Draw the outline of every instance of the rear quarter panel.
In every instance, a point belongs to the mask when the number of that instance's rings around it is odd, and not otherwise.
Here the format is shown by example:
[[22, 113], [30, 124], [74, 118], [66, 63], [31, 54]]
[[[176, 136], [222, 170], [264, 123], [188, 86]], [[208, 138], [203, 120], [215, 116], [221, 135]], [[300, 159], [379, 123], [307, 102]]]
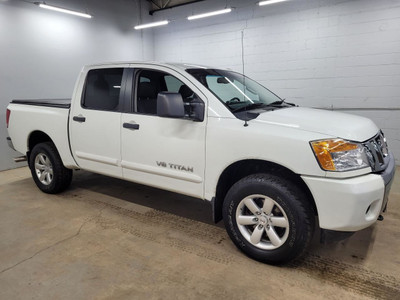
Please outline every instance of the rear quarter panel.
[[14, 146], [17, 151], [23, 154], [33, 149], [29, 149], [28, 141], [31, 134], [36, 131], [40, 131], [48, 135], [54, 143], [58, 151], [65, 166], [71, 168], [77, 167], [71, 155], [68, 136], [68, 123], [69, 111], [68, 109], [15, 104], [9, 104], [8, 109], [10, 109], [11, 113], [8, 131]]

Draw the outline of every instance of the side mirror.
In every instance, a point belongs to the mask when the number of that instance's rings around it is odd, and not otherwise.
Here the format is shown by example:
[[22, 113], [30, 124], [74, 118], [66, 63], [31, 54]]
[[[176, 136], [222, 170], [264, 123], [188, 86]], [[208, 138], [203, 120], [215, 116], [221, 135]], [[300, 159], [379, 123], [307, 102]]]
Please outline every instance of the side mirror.
[[193, 100], [190, 103], [191, 111], [190, 118], [194, 121], [202, 122], [204, 119], [205, 107], [204, 102], [195, 96]]
[[178, 118], [184, 118], [185, 114], [184, 107], [184, 103], [182, 97], [180, 93], [164, 92], [159, 92], [157, 98], [157, 115], [161, 117]]

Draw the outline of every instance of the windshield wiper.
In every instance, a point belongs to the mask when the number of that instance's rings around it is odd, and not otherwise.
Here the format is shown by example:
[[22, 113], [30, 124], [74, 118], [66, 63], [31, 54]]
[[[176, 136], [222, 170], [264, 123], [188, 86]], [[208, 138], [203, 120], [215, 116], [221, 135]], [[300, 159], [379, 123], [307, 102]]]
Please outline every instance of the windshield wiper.
[[255, 109], [260, 108], [271, 107], [276, 108], [281, 107], [296, 106], [295, 104], [286, 102], [285, 99], [280, 99], [282, 100], [275, 101], [271, 103], [268, 104], [264, 103], [252, 103], [248, 105], [232, 110], [232, 113], [240, 112], [242, 111]]
[[268, 104], [262, 103], [251, 103], [251, 104], [232, 110], [233, 113], [241, 111], [254, 109], [259, 108], [266, 106], [270, 106]]
[[295, 104], [286, 102], [285, 99], [280, 99], [282, 100], [275, 101], [267, 105], [272, 106], [283, 106], [281, 105], [286, 104], [292, 106], [296, 106]]
[[270, 106], [278, 105], [282, 105], [284, 103], [284, 99], [276, 101], [275, 101], [271, 103], [267, 104]]

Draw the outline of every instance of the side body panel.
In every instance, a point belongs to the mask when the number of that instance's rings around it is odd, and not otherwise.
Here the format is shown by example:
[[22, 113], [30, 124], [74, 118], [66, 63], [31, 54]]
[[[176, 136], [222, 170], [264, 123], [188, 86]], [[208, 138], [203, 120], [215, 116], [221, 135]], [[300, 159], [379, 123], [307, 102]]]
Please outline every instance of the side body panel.
[[121, 113], [115, 112], [108, 112], [89, 110], [85, 111], [82, 109], [75, 109], [73, 116], [81, 116], [85, 118], [85, 122], [79, 122], [71, 120], [70, 126], [71, 138], [71, 146], [74, 157], [81, 168], [86, 170], [120, 178], [122, 178], [120, 144], [120, 131]]
[[10, 124], [9, 125], [8, 131], [15, 149], [22, 154], [26, 154], [26, 152], [31, 150], [28, 146], [29, 138], [32, 132], [39, 131], [48, 135], [52, 140], [54, 142], [63, 162], [66, 167], [73, 168], [77, 167], [73, 157], [71, 156], [68, 137], [68, 127], [69, 109], [57, 108], [17, 104], [10, 104], [7, 108], [11, 110]]
[[[86, 77], [91, 68], [86, 67], [82, 71], [74, 92], [72, 104], [69, 128], [72, 153], [80, 168], [110, 176], [122, 178], [121, 157], [121, 111], [110, 111], [85, 108], [82, 104], [82, 99], [85, 88], [85, 83]], [[127, 68], [128, 64], [118, 64], [114, 66], [112, 65], [94, 67], [92, 69]], [[115, 86], [110, 88], [118, 88]]]
[[[203, 122], [196, 122], [191, 120], [178, 118], [167, 118], [154, 115], [135, 113], [122, 113], [122, 124], [136, 124], [138, 129], [123, 128], [121, 132], [121, 146], [123, 175], [125, 179], [184, 194], [195, 197], [203, 198], [204, 191], [205, 149], [205, 142], [207, 119], [207, 112]], [[200, 90], [184, 76], [172, 69], [161, 66], [133, 65], [135, 70], [142, 69], [165, 72], [180, 80], [200, 97], [207, 108], [207, 100]]]
[[307, 174], [313, 176], [325, 177], [326, 172], [321, 170], [313, 154], [309, 144], [309, 140], [326, 138], [328, 136], [319, 134], [302, 131], [294, 128], [262, 124], [252, 121], [248, 122], [248, 126], [244, 126], [244, 121], [236, 119], [216, 118], [209, 118], [207, 131], [206, 154], [206, 175], [205, 198], [210, 199], [215, 196], [218, 180], [223, 171], [232, 164], [238, 161], [251, 159], [268, 161], [282, 166], [298, 174]]

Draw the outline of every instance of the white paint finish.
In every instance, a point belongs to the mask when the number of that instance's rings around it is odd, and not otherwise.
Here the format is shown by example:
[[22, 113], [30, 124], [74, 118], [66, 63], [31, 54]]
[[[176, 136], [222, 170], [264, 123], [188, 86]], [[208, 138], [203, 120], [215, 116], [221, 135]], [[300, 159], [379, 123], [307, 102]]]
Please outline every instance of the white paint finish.
[[303, 131], [298, 128], [260, 122], [252, 120], [246, 128], [243, 121], [235, 118], [208, 118], [206, 149], [206, 173], [205, 198], [210, 199], [215, 196], [216, 189], [216, 185], [220, 176], [225, 169], [232, 164], [239, 161], [251, 159], [265, 160], [283, 166], [297, 174], [307, 174], [307, 175], [324, 177], [327, 173], [319, 167], [308, 141], [330, 137], [325, 134]]
[[120, 165], [121, 159], [120, 135], [121, 133], [121, 113], [85, 109], [80, 106], [80, 98], [75, 98], [76, 102], [71, 113], [71, 117], [76, 116], [82, 116], [86, 118], [85, 122], [70, 121], [70, 134], [71, 148], [76, 161], [81, 168], [92, 171], [103, 170], [103, 173], [118, 177], [122, 177], [122, 170]]
[[[204, 193], [205, 159], [206, 126], [207, 120], [200, 122], [194, 122], [190, 120], [166, 118], [162, 118], [157, 116], [136, 114], [122, 114], [122, 122], [134, 122], [140, 125], [140, 130], [132, 130], [123, 128], [121, 132], [121, 148], [123, 160], [123, 175], [125, 179], [145, 184], [149, 184], [164, 189], [177, 191], [184, 194], [197, 197], [202, 198]], [[170, 164], [182, 166], [193, 171], [177, 169]], [[165, 163], [165, 167], [156, 163]]]
[[295, 128], [306, 131], [314, 132], [327, 135], [336, 138], [341, 138], [353, 141], [363, 142], [373, 137], [379, 132], [379, 128], [369, 119], [348, 114], [307, 108], [295, 107], [279, 110], [277, 110], [270, 113], [263, 113], [254, 121], [268, 124]]
[[[316, 202], [320, 227], [326, 229], [344, 231], [356, 231], [367, 227], [376, 222], [378, 216], [383, 202], [384, 192], [384, 183], [381, 176], [372, 174], [362, 176], [348, 179], [332, 179], [301, 176], [313, 195], [314, 199], [318, 199]], [[367, 214], [367, 208], [371, 205], [372, 206]]]
[[[74, 151], [74, 155], [75, 154], [77, 158], [79, 158], [83, 160], [87, 160], [100, 163], [102, 164], [106, 164], [114, 166], [120, 166], [120, 160], [115, 158], [105, 157], [107, 156], [95, 155], [95, 154], [78, 151]], [[84, 163], [79, 164], [83, 167]]]
[[[71, 148], [77, 163], [81, 168], [92, 171], [102, 170], [102, 173], [121, 178], [122, 176], [121, 159], [121, 112], [93, 110], [82, 107], [81, 99], [87, 74], [90, 68], [87, 66], [82, 68], [76, 83], [75, 89], [73, 93], [73, 100], [71, 104], [71, 113], [69, 125]], [[128, 67], [130, 65], [125, 63], [116, 66], [111, 64], [93, 67], [94, 69], [111, 68], [115, 67], [122, 68]], [[75, 116], [84, 117], [86, 122], [79, 122], [71, 120]]]
[[[67, 124], [68, 117], [82, 116], [87, 119], [82, 123], [74, 121], [70, 122], [71, 150], [80, 168], [208, 200], [214, 198], [219, 178], [225, 169], [234, 163], [246, 160], [257, 160], [275, 163], [286, 168], [303, 177], [313, 195], [318, 211], [321, 228], [349, 231], [362, 229], [374, 223], [381, 208], [384, 192], [384, 183], [382, 177], [376, 174], [368, 174], [370, 168], [344, 173], [343, 178], [329, 178], [333, 173], [321, 170], [308, 142], [315, 140], [334, 137], [341, 135], [359, 141], [374, 135], [378, 128], [366, 118], [331, 112], [293, 107], [274, 111], [261, 112], [259, 117], [246, 123], [234, 117], [218, 117], [206, 115], [204, 122], [196, 122], [185, 119], [163, 118], [157, 116], [134, 113], [120, 113], [83, 109], [80, 104], [86, 75], [90, 68], [106, 67], [103, 65], [84, 68], [74, 90], [70, 115], [67, 109], [13, 104], [9, 106], [11, 110], [10, 134], [18, 151], [25, 152], [27, 138], [32, 131], [40, 130], [48, 134], [55, 143], [66, 165], [72, 160], [69, 150]], [[109, 68], [134, 66], [142, 68], [163, 71], [179, 78], [183, 84], [192, 85], [191, 76], [185, 77], [180, 68], [165, 64], [126, 63], [108, 65]], [[220, 101], [214, 96], [202, 100], [211, 107]], [[204, 95], [207, 88], [199, 82], [195, 85], [199, 95]], [[124, 123], [138, 124], [140, 128], [133, 130], [123, 128]], [[348, 123], [353, 124], [351, 134], [348, 129]]]
[[[124, 161], [122, 160], [121, 165], [123, 168], [135, 171], [171, 178], [172, 179], [177, 179], [194, 183], [203, 183], [203, 178], [199, 176], [190, 174], [180, 171], [171, 170], [169, 165], [166, 163], [165, 167], [156, 166], [157, 167]], [[137, 180], [137, 176], [135, 179]]]
[[[113, 1], [87, 1], [71, 0], [67, 1], [53, 0], [50, 4], [68, 8], [79, 11], [87, 9], [93, 16], [91, 20], [42, 9], [35, 5], [20, 1], [12, 1], [0, 2], [0, 113], [0, 170], [7, 169], [23, 165], [13, 163], [12, 157], [21, 155], [10, 149], [6, 142], [7, 133], [5, 123], [5, 112], [7, 104], [13, 99], [70, 98], [76, 78], [83, 65], [91, 63], [97, 63], [105, 61], [138, 60], [148, 60], [153, 58], [153, 37], [152, 32], [140, 32], [133, 30], [133, 26], [137, 24], [140, 18], [138, 1], [117, 0]], [[142, 0], [142, 21], [151, 20], [147, 12], [148, 2]]]
[[[326, 108], [371, 108], [371, 112], [359, 111], [350, 111], [356, 114], [369, 117], [383, 129], [399, 164], [400, 160], [399, 130], [400, 110], [390, 110], [390, 108], [399, 108], [400, 83], [400, 2], [391, 0], [357, 0], [353, 1], [333, 0], [299, 0], [280, 3], [264, 7], [259, 7], [248, 1], [230, 0], [229, 5], [237, 8], [230, 14], [189, 23], [184, 20], [186, 16], [207, 10], [220, 9], [226, 5], [226, 1], [218, 0], [196, 3], [195, 5], [157, 13], [160, 18], [174, 18], [175, 22], [171, 22], [168, 27], [155, 30], [155, 60], [189, 62], [231, 68], [240, 72], [244, 69], [245, 73], [270, 88], [288, 101], [304, 106]], [[244, 65], [242, 63], [242, 31], [243, 35]], [[387, 111], [378, 111], [373, 108], [387, 108]], [[385, 126], [381, 126], [384, 120]]]
[[260, 114], [257, 119], [249, 121], [246, 128], [244, 122], [235, 118], [218, 118], [210, 117], [208, 121], [207, 138], [207, 156], [206, 165], [211, 167], [207, 168], [206, 187], [206, 197], [213, 197], [216, 188], [215, 184], [223, 170], [236, 161], [251, 159], [259, 159], [276, 163], [287, 168], [295, 173], [324, 177], [347, 177], [358, 176], [369, 173], [372, 169], [366, 168], [355, 171], [341, 173], [325, 172], [321, 170], [311, 150], [309, 141], [322, 139], [339, 137], [360, 142], [367, 140], [377, 134], [379, 130], [375, 124], [368, 119], [348, 114], [303, 108], [293, 107]]
[[[8, 129], [9, 135], [13, 137], [12, 141], [15, 148], [25, 154], [28, 148], [28, 142], [30, 134], [35, 131], [40, 131], [44, 132], [53, 140], [65, 166], [75, 166], [75, 163], [70, 153], [67, 126], [68, 123], [69, 109], [54, 108], [46, 107], [45, 111], [41, 106], [10, 104], [9, 107], [12, 112]], [[34, 115], [38, 117], [28, 117]]]

